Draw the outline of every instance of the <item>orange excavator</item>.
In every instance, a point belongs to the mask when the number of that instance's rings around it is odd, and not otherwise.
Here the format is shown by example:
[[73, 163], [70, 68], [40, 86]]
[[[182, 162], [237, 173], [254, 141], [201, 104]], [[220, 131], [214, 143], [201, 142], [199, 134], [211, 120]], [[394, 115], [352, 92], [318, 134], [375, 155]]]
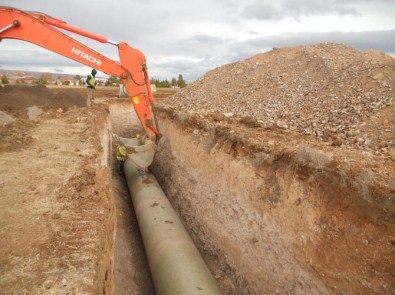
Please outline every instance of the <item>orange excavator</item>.
[[[135, 154], [129, 155], [132, 160], [143, 167], [148, 167], [151, 163], [154, 156], [157, 142], [160, 136], [155, 120], [152, 109], [152, 105], [154, 100], [148, 75], [145, 56], [142, 52], [130, 46], [124, 42], [117, 43], [99, 35], [91, 33], [76, 27], [67, 24], [65, 21], [51, 17], [43, 13], [37, 12], [26, 12], [15, 8], [0, 6], [0, 41], [3, 39], [18, 39], [30, 42], [40, 46], [95, 69], [99, 70], [109, 75], [120, 78], [130, 98], [132, 104], [146, 134], [144, 137], [148, 139], [142, 144], [134, 139], [123, 139], [122, 143], [133, 147]], [[119, 57], [119, 61], [115, 61], [106, 57], [87, 46], [69, 36], [59, 29], [71, 32], [103, 43], [107, 43], [118, 47]]]
[[[141, 52], [124, 43], [113, 42], [101, 36], [93, 34], [72, 26], [61, 20], [53, 18], [41, 13], [31, 12], [27, 13], [13, 8], [5, 7], [0, 7], [0, 40], [8, 38], [26, 40], [108, 74], [121, 78], [148, 138], [144, 144], [140, 144], [138, 138], [123, 139], [123, 143], [131, 145], [134, 151], [125, 164], [125, 173], [146, 251], [157, 294], [193, 294], [202, 293], [216, 295], [222, 294], [214, 279], [173, 208], [166, 197], [154, 175], [146, 169], [151, 163], [155, 150], [155, 144], [161, 135], [155, 126], [154, 117], [151, 109], [153, 101], [147, 70], [145, 57]], [[56, 29], [54, 27], [60, 28], [104, 43], [109, 43], [118, 47], [120, 62], [114, 61], [98, 53]], [[160, 204], [160, 210], [151, 204]]]
[[[160, 134], [156, 126], [152, 109], [152, 104], [154, 100], [149, 80], [146, 63], [146, 59], [143, 53], [124, 42], [117, 43], [99, 35], [91, 33], [76, 27], [68, 25], [65, 21], [51, 17], [43, 13], [35, 12], [26, 12], [10, 7], [4, 7], [0, 6], [0, 41], [3, 39], [18, 39], [30, 42], [40, 46], [95, 69], [99, 70], [109, 75], [120, 78], [130, 97], [131, 102], [140, 121], [148, 137], [155, 142], [159, 139]], [[118, 47], [119, 57], [119, 62], [112, 60], [74, 39], [58, 29], [57, 28], [64, 30], [104, 43], [108, 43]]]

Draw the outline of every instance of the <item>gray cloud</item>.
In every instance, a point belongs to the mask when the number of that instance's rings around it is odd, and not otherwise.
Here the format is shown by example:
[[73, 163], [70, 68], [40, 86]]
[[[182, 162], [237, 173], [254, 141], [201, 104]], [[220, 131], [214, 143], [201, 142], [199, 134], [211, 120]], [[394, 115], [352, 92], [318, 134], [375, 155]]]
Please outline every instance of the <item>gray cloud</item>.
[[[350, 0], [346, 1], [342, 0], [278, 0], [274, 1], [270, 0], [256, 0], [249, 5], [247, 5], [242, 13], [246, 17], [251, 17], [263, 20], [277, 20], [288, 17], [298, 19], [303, 16], [322, 15], [332, 14], [343, 15], [352, 15], [356, 16], [362, 14], [359, 8], [361, 4], [368, 4], [374, 2], [373, 0]], [[376, 0], [377, 3], [384, 2], [384, 0]]]
[[[395, 29], [386, 31], [354, 32], [335, 32], [321, 33], [311, 32], [289, 33], [259, 37], [242, 42], [231, 39], [201, 35], [193, 36], [173, 43], [169, 42], [163, 47], [162, 58], [147, 57], [151, 77], [162, 79], [176, 77], [181, 74], [189, 81], [194, 81], [212, 69], [225, 64], [245, 59], [262, 52], [270, 50], [274, 47], [283, 47], [316, 44], [326, 42], [342, 43], [356, 48], [362, 51], [375, 50], [395, 54]], [[29, 50], [2, 50], [0, 57], [0, 64], [2, 68], [12, 67], [25, 68], [39, 67], [54, 68], [58, 72], [61, 67], [67, 67], [69, 71], [74, 67], [76, 71], [79, 70], [80, 64], [43, 49], [31, 49]]]
[[80, 64], [71, 60], [53, 53], [43, 49], [41, 50], [1, 50], [0, 63], [3, 68], [15, 66], [17, 67], [22, 66], [29, 66], [33, 67], [37, 66], [56, 67], [71, 67], [75, 66], [76, 67], [80, 66]]
[[356, 32], [325, 32], [327, 33], [319, 32], [284, 33], [277, 35], [273, 35], [261, 37], [248, 42], [256, 46], [268, 45], [274, 47], [279, 47], [314, 44], [325, 42], [331, 42], [347, 44], [360, 50], [365, 51], [370, 49], [388, 52], [395, 52], [395, 30], [389, 30], [387, 31], [378, 31]]
[[[224, 64], [244, 59], [275, 47], [281, 47], [329, 42], [343, 43], [364, 51], [371, 49], [395, 53], [395, 23], [387, 16], [395, 11], [395, 1], [375, 0], [276, 0], [246, 0], [242, 2], [234, 0], [220, 0], [216, 1], [202, 0], [198, 2], [190, 0], [174, 0], [162, 1], [158, 0], [142, 1], [118, 0], [110, 1], [96, 0], [93, 4], [89, 1], [70, 0], [61, 5], [55, 1], [38, 0], [34, 1], [22, 0], [3, 0], [4, 4], [27, 10], [41, 11], [66, 21], [70, 24], [101, 35], [115, 41], [124, 41], [144, 52], [147, 58], [151, 77], [162, 79], [176, 77], [181, 73], [189, 82], [193, 81], [212, 69]], [[388, 30], [376, 29], [378, 31], [351, 32], [310, 32], [292, 32], [294, 33], [265, 31], [265, 24], [273, 24], [285, 17], [297, 19], [303, 17], [327, 15], [340, 15], [339, 22], [345, 17], [359, 19], [358, 15], [370, 13], [376, 24], [384, 19], [382, 27]], [[87, 68], [51, 52], [31, 46], [18, 45], [16, 51], [13, 44], [5, 40], [0, 43], [0, 68], [50, 68], [57, 71], [61, 70], [78, 74], [86, 72]], [[111, 45], [103, 44], [83, 38], [75, 38], [113, 60], [118, 60], [117, 48]], [[246, 25], [252, 18], [259, 23], [254, 27], [256, 31]], [[361, 30], [367, 30], [365, 25]], [[315, 31], [320, 28], [314, 27]]]
[[373, 50], [382, 51], [395, 55], [395, 30], [387, 31], [349, 32], [339, 32], [317, 33], [311, 32], [289, 33], [260, 37], [243, 42], [228, 39], [214, 38], [207, 36], [196, 36], [180, 42], [182, 48], [178, 48], [182, 52], [189, 52], [193, 55], [202, 59], [197, 63], [191, 63], [188, 60], [159, 65], [165, 67], [182, 68], [186, 76], [190, 80], [195, 80], [211, 69], [221, 65], [245, 59], [257, 54], [267, 51], [275, 47], [283, 47], [305, 45], [311, 45], [326, 42], [340, 43], [354, 47], [361, 51]]
[[55, 68], [53, 69], [54, 73], [64, 73], [64, 70], [61, 68]]

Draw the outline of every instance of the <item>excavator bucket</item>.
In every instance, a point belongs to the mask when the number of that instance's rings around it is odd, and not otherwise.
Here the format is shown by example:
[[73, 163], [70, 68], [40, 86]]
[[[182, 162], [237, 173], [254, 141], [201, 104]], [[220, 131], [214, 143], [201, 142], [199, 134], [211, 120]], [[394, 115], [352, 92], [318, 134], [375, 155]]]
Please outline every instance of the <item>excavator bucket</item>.
[[147, 139], [142, 143], [139, 139], [135, 138], [126, 138], [120, 137], [120, 140], [126, 148], [129, 161], [130, 160], [137, 166], [142, 169], [147, 169], [151, 164], [154, 158], [156, 150], [156, 145], [151, 139]]

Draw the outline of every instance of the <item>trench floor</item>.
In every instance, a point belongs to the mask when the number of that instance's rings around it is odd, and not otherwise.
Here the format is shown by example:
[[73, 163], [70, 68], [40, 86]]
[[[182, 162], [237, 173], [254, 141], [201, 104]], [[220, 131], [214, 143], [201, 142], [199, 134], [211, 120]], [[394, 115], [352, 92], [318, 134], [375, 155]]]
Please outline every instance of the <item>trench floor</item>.
[[[149, 269], [135, 214], [126, 183], [125, 179], [117, 174], [115, 168], [115, 155], [113, 151], [111, 154], [112, 172], [112, 188], [116, 211], [116, 227], [114, 251], [114, 295], [139, 294], [155, 294], [153, 284], [150, 276]], [[138, 120], [131, 108], [129, 102], [124, 103], [116, 103], [110, 105], [110, 113], [111, 131], [115, 134], [126, 137], [129, 136], [134, 125], [138, 124]], [[113, 150], [115, 150], [115, 142], [113, 139]]]

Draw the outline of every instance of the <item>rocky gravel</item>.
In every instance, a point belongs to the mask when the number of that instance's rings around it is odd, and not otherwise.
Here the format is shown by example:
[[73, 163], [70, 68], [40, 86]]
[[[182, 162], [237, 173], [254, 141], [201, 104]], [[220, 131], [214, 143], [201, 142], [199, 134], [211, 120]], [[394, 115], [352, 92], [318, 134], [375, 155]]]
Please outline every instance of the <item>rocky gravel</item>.
[[342, 44], [324, 43], [316, 45], [274, 49], [269, 52], [256, 55], [246, 60], [225, 65], [211, 71], [191, 85], [181, 90], [160, 104], [174, 109], [202, 114], [218, 113], [222, 116], [252, 120], [259, 126], [276, 128], [295, 132], [306, 138], [313, 136], [332, 145], [364, 150], [376, 154], [384, 154], [390, 156], [395, 153], [395, 59], [381, 52], [370, 51], [362, 52]]

